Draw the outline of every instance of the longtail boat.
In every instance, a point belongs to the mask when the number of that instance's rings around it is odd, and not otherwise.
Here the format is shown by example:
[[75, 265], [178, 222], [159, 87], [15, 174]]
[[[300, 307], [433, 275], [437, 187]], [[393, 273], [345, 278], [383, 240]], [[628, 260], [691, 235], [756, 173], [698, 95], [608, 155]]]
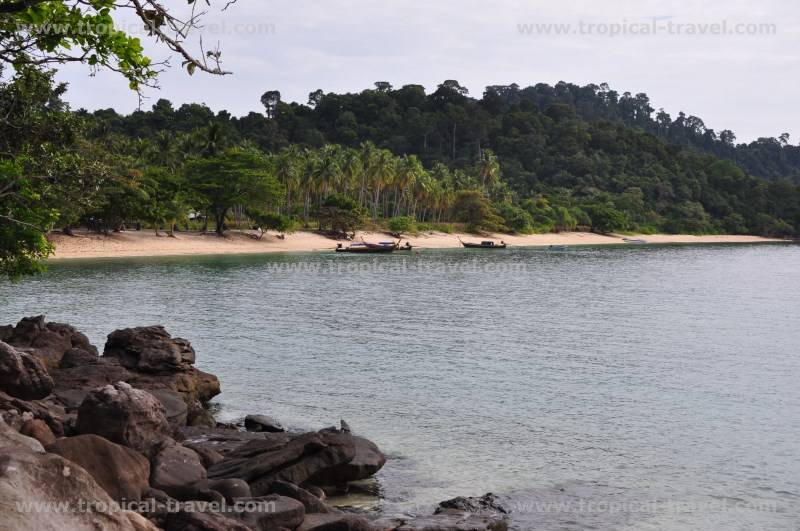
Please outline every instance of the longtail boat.
[[502, 240], [499, 244], [495, 242], [490, 240], [482, 241], [479, 243], [475, 243], [465, 242], [458, 238], [463, 247], [467, 248], [482, 249], [503, 249], [507, 248], [507, 244]]
[[341, 243], [337, 245], [336, 252], [347, 253], [357, 253], [361, 254], [376, 253], [391, 253], [398, 249], [399, 245], [399, 241], [397, 242], [386, 242], [376, 243], [360, 242], [352, 243], [349, 247], [344, 247]]

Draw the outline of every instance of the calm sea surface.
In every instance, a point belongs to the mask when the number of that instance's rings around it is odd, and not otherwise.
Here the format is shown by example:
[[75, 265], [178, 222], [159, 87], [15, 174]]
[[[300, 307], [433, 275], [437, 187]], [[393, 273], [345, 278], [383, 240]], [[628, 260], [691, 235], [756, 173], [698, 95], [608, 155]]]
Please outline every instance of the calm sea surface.
[[0, 284], [0, 322], [11, 323], [26, 315], [46, 314], [50, 320], [73, 323], [101, 347], [107, 334], [117, 328], [158, 323], [195, 344], [200, 368], [219, 375], [225, 392], [217, 399], [222, 419], [237, 419], [248, 413], [267, 413], [296, 428], [321, 428], [345, 418], [355, 431], [376, 441], [391, 458], [380, 476], [384, 510], [429, 512], [436, 502], [457, 495], [479, 495], [488, 491], [512, 496], [518, 529], [776, 529], [800, 528], [800, 247], [787, 245], [575, 248], [565, 252], [524, 249], [501, 251], [425, 251], [421, 254], [368, 257], [314, 254], [74, 261], [53, 263], [47, 275], [15, 285]]

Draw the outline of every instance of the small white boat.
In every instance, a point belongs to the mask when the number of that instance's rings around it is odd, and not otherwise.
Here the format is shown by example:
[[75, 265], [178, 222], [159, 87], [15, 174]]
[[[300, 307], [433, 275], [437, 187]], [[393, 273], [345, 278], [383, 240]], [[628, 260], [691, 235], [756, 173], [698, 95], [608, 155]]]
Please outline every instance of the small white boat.
[[623, 238], [624, 243], [637, 244], [644, 244], [648, 243], [646, 240], [640, 239]]

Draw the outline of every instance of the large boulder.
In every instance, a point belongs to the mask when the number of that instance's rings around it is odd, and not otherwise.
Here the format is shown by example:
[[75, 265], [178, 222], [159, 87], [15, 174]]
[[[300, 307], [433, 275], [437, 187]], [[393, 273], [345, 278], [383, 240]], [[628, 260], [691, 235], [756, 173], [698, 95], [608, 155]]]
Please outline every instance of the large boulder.
[[208, 470], [209, 478], [219, 479], [226, 478], [240, 478], [248, 481], [255, 496], [259, 496], [269, 493], [274, 482], [279, 480], [301, 485], [320, 472], [350, 462], [355, 457], [355, 446], [352, 436], [348, 434], [324, 431], [308, 433], [290, 438], [277, 437], [273, 439], [255, 440], [230, 453], [224, 461], [211, 466]]
[[303, 523], [305, 512], [303, 505], [295, 499], [275, 495], [236, 500], [239, 507], [243, 509], [237, 515], [242, 522], [255, 531], [276, 531], [280, 529], [294, 529]]
[[152, 454], [160, 444], [170, 439], [171, 429], [167, 420], [163, 405], [150, 393], [134, 388], [123, 381], [89, 392], [79, 408], [76, 429], [79, 434], [95, 434], [148, 455]]
[[43, 363], [47, 370], [51, 371], [58, 368], [62, 358], [69, 349], [77, 349], [97, 354], [97, 349], [91, 344], [86, 336], [68, 324], [47, 322], [44, 316], [33, 317], [23, 318], [5, 338], [5, 342], [19, 349], [27, 349]]
[[134, 371], [159, 374], [176, 372], [190, 368], [195, 363], [195, 352], [188, 340], [173, 337], [161, 326], [147, 326], [114, 331], [108, 337], [104, 350], [103, 357], [116, 357], [123, 366]]
[[[0, 452], [0, 527], [11, 531], [31, 529], [45, 531], [102, 529], [106, 531], [158, 531], [154, 525], [136, 513], [118, 510], [115, 503], [86, 470], [58, 455], [31, 452], [30, 450], [17, 448]], [[73, 509], [64, 511], [25, 510], [25, 505], [33, 502], [56, 507], [63, 506]]]
[[365, 479], [371, 477], [381, 469], [386, 462], [386, 458], [376, 445], [367, 439], [357, 436], [351, 436], [356, 453], [351, 461], [321, 470], [309, 479], [308, 483], [321, 486], [330, 486]]
[[117, 501], [128, 500], [140, 500], [142, 496], [149, 488], [150, 464], [142, 454], [93, 434], [59, 439], [47, 448], [48, 452], [57, 454], [79, 465], [91, 475], [110, 497]]
[[6, 343], [0, 341], [0, 389], [12, 396], [25, 400], [33, 400], [42, 399], [49, 395], [53, 389], [54, 383], [48, 372], [41, 361], [35, 356], [18, 350]]
[[195, 451], [180, 445], [172, 445], [164, 448], [152, 459], [152, 469], [151, 486], [164, 492], [176, 499], [189, 499], [195, 491], [193, 484], [206, 478], [206, 471], [199, 456]]

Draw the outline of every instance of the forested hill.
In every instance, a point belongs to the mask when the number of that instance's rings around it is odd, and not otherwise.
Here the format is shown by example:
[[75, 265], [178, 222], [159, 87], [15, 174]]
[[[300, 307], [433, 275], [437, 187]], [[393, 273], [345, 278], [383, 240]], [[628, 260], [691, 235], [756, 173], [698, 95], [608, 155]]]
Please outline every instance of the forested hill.
[[[310, 93], [308, 105], [282, 103], [278, 91], [267, 92], [261, 100], [273, 121], [266, 125], [256, 112], [238, 120], [223, 112], [218, 116], [240, 135], [253, 139], [262, 149], [273, 149], [295, 143], [319, 147], [326, 142], [355, 146], [368, 140], [397, 153], [415, 153], [429, 164], [436, 161], [459, 164], [469, 164], [481, 146], [492, 146], [501, 154], [500, 145], [531, 127], [519, 127], [519, 121], [528, 121], [534, 111], [553, 117], [574, 117], [586, 122], [606, 121], [623, 124], [654, 135], [670, 144], [733, 161], [748, 174], [773, 181], [787, 179], [800, 183], [800, 146], [790, 145], [788, 133], [737, 144], [734, 131], [708, 129], [701, 118], [680, 113], [674, 118], [662, 109], [655, 110], [646, 94], [617, 93], [605, 84], [580, 86], [564, 82], [551, 86], [543, 83], [522, 88], [515, 84], [488, 86], [480, 99], [474, 99], [455, 81], [446, 81], [428, 96], [422, 86], [410, 84], [396, 90], [389, 83], [378, 82], [374, 88], [357, 94]], [[191, 104], [175, 111], [163, 100], [154, 105], [152, 113], [136, 113], [124, 119], [112, 111], [100, 111], [95, 115], [104, 116], [131, 136], [147, 136], [164, 127], [188, 131], [214, 118], [209, 109]], [[520, 173], [527, 173], [526, 179], [533, 180], [541, 173], [537, 167], [521, 160]], [[572, 111], [550, 109], [559, 103], [569, 106]], [[502, 153], [509, 164], [514, 153]]]
[[[793, 236], [800, 225], [800, 193], [796, 184], [776, 177], [796, 175], [797, 148], [764, 141], [773, 147], [733, 146], [733, 133], [716, 134], [700, 127], [698, 119], [679, 116], [674, 122], [660, 112], [654, 120], [646, 96], [617, 95], [605, 86], [539, 85], [520, 90], [516, 86], [488, 87], [481, 100], [473, 99], [456, 81], [446, 81], [430, 94], [417, 84], [395, 89], [385, 82], [356, 94], [310, 93], [308, 105], [281, 102], [279, 92], [268, 92], [261, 98], [265, 111], [235, 118], [225, 111], [215, 114], [204, 105], [190, 104], [175, 108], [166, 100], [158, 100], [151, 109], [122, 116], [111, 110], [78, 113], [86, 117], [96, 138], [121, 137], [145, 143], [171, 145], [168, 149], [201, 156], [231, 146], [250, 145], [275, 155], [286, 151], [296, 160], [299, 147], [321, 150], [321, 166], [325, 172], [339, 173], [355, 155], [341, 150], [358, 150], [369, 144], [398, 156], [416, 155], [427, 173], [413, 185], [395, 183], [399, 199], [383, 206], [384, 212], [396, 212], [404, 194], [420, 193], [433, 198], [464, 190], [483, 190], [510, 230], [558, 230], [575, 225], [559, 221], [558, 209], [569, 211], [577, 224], [619, 230], [707, 233], [719, 232]], [[439, 219], [458, 220], [465, 216], [441, 205]], [[741, 166], [757, 166], [770, 181], [750, 176]], [[484, 170], [499, 162], [497, 183]], [[338, 151], [325, 150], [325, 146], [340, 146]], [[736, 164], [740, 157], [750, 162]]]

